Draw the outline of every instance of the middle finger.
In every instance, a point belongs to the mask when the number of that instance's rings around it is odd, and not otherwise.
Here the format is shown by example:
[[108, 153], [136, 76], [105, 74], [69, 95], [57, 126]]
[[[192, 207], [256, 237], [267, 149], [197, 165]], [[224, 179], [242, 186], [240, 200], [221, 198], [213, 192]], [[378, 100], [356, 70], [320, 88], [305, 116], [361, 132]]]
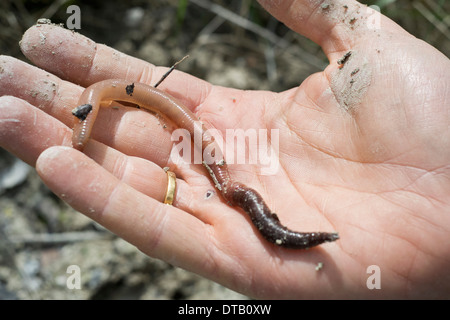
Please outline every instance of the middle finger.
[[[166, 122], [145, 111], [121, 107], [117, 108], [101, 108], [100, 113], [92, 134], [92, 138], [108, 145], [111, 145], [129, 155], [140, 157], [154, 162], [161, 166], [165, 166], [168, 161], [172, 144], [170, 131], [166, 129]], [[3, 71], [3, 77], [0, 77], [0, 95], [10, 95], [21, 98], [65, 124], [68, 128], [72, 128], [73, 116], [70, 111], [78, 104], [78, 99], [84, 88], [58, 78], [43, 70], [11, 57], [3, 56], [0, 59], [0, 67]]]

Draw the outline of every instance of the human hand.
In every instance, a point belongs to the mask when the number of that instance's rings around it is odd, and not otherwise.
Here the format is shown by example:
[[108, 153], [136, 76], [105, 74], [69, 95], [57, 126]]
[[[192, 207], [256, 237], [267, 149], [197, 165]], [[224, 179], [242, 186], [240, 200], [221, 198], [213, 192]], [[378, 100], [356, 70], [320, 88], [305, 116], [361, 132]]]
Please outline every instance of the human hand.
[[[450, 251], [449, 106], [450, 61], [433, 48], [408, 34], [388, 19], [381, 17], [381, 29], [368, 29], [365, 20], [372, 12], [352, 1], [339, 1], [329, 7], [312, 8], [304, 1], [284, 1], [280, 8], [267, 1], [264, 5], [281, 21], [320, 44], [331, 62], [323, 72], [312, 75], [298, 87], [282, 93], [242, 91], [214, 86], [181, 72], [171, 75], [159, 86], [195, 111], [202, 121], [219, 130], [259, 128], [279, 130], [279, 169], [275, 175], [260, 176], [259, 165], [230, 165], [231, 176], [259, 191], [284, 224], [297, 231], [338, 231], [341, 237], [339, 241], [304, 251], [283, 249], [263, 241], [244, 213], [227, 205], [219, 195], [205, 199], [205, 195], [213, 186], [206, 172], [200, 165], [173, 166], [170, 156], [173, 145], [170, 131], [162, 127], [159, 120], [144, 111], [103, 109], [84, 154], [71, 148], [72, 107], [76, 106], [83, 87], [107, 78], [124, 78], [153, 85], [166, 70], [127, 56], [69, 31], [50, 25], [35, 26], [26, 32], [21, 44], [23, 52], [33, 63], [55, 75], [8, 57], [0, 58], [1, 114], [0, 145], [35, 166], [45, 183], [59, 196], [71, 205], [152, 256], [195, 272], [248, 295], [260, 298], [449, 297], [448, 272]], [[174, 207], [162, 204], [167, 183], [164, 166], [176, 172], [178, 178]], [[382, 290], [369, 290], [366, 285], [369, 265], [379, 265], [382, 277]], [[348, 51], [353, 52], [340, 69], [337, 63]], [[323, 269], [316, 271], [318, 262], [323, 263]]]

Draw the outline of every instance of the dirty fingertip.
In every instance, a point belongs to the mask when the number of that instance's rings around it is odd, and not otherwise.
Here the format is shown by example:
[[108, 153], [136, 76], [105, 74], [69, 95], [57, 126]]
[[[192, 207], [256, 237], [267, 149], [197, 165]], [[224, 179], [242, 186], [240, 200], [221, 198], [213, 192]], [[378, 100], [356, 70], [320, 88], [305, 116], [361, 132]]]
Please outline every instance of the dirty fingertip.
[[[19, 44], [21, 50], [25, 56], [38, 66], [47, 70], [61, 77], [66, 78], [77, 76], [76, 72], [82, 74], [89, 69], [95, 56], [96, 47], [96, 43], [84, 36], [76, 32], [64, 28], [58, 25], [48, 22], [44, 24], [37, 24], [29, 28], [24, 34]], [[69, 66], [77, 66], [72, 68]]]

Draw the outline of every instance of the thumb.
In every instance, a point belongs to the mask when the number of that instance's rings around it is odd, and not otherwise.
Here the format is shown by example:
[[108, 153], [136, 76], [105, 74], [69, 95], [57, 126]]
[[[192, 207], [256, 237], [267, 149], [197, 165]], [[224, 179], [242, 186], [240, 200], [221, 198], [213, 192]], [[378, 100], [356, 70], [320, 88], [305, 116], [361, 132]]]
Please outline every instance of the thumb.
[[379, 12], [356, 1], [348, 0], [336, 0], [332, 1], [326, 0], [319, 1], [301, 0], [287, 0], [283, 1], [267, 0], [258, 0], [263, 7], [275, 17], [296, 32], [305, 36], [321, 46], [325, 53], [329, 58], [334, 53], [340, 53], [336, 56], [341, 56], [341, 52], [348, 50], [357, 43], [365, 40], [368, 36], [373, 37], [375, 31], [405, 32], [401, 27], [386, 17], [382, 16]]

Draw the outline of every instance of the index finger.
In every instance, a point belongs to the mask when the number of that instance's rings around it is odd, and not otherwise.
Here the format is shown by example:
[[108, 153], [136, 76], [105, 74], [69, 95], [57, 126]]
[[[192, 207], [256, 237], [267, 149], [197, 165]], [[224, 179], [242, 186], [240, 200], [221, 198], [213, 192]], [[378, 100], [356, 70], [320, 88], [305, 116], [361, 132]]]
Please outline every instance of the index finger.
[[[21, 50], [34, 64], [64, 79], [86, 87], [101, 80], [117, 78], [153, 85], [158, 81], [168, 68], [164, 67], [158, 67], [148, 62], [129, 56], [103, 44], [99, 44], [80, 34], [53, 24], [39, 24], [27, 29], [20, 43]], [[208, 83], [195, 77], [176, 70], [171, 76], [164, 80], [160, 87], [165, 91], [171, 94], [190, 108], [197, 106], [201, 103], [201, 99], [205, 97], [210, 88]]]

